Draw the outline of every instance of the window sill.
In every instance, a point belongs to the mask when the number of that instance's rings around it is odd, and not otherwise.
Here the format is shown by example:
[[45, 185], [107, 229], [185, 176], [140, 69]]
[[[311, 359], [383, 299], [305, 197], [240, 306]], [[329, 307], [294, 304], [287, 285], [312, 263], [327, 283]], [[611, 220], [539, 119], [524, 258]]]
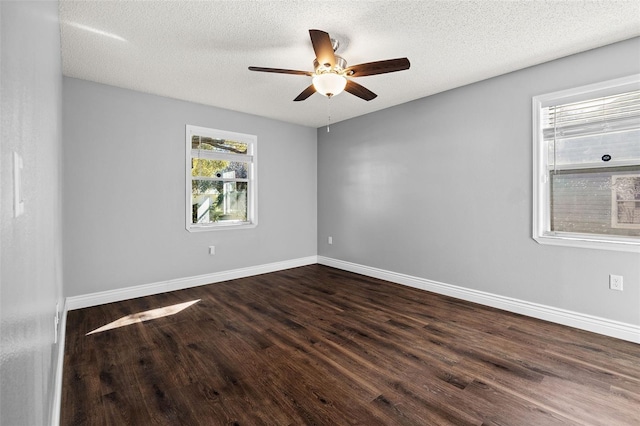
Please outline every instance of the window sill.
[[565, 234], [557, 233], [553, 235], [540, 235], [532, 237], [540, 244], [584, 248], [606, 250], [632, 252], [640, 253], [640, 240], [613, 240], [604, 238], [600, 238], [596, 236], [576, 234]]
[[215, 231], [228, 230], [251, 229], [257, 227], [257, 223], [244, 222], [242, 223], [219, 224], [211, 225], [193, 225], [186, 227], [187, 231], [192, 232], [200, 232]]

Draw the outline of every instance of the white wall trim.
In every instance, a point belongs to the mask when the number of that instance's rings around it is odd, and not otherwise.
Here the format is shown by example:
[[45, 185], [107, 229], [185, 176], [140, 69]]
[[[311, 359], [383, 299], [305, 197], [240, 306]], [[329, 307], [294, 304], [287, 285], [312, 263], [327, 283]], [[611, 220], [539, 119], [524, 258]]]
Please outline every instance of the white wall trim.
[[59, 426], [60, 422], [62, 395], [64, 355], [66, 336], [67, 304], [65, 301], [61, 315], [58, 333], [57, 354], [54, 379], [54, 383], [51, 419], [51, 426]]
[[335, 259], [322, 256], [318, 256], [318, 263], [324, 265], [420, 289], [496, 308], [515, 313], [608, 336], [640, 344], [640, 326], [616, 321], [530, 302], [439, 282]]
[[238, 269], [164, 281], [83, 295], [67, 297], [65, 307], [69, 310], [73, 310], [141, 297], [178, 290], [214, 283], [262, 274], [318, 263], [316, 255], [307, 257]]

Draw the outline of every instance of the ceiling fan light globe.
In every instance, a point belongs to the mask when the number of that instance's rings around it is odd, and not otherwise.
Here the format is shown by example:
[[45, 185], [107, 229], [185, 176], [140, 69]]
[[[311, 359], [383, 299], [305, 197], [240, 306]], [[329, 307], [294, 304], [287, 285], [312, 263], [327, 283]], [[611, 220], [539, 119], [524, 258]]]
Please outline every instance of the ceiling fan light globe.
[[334, 73], [328, 73], [318, 74], [313, 77], [312, 82], [317, 92], [327, 97], [331, 97], [339, 94], [343, 91], [347, 84], [347, 80], [344, 76]]

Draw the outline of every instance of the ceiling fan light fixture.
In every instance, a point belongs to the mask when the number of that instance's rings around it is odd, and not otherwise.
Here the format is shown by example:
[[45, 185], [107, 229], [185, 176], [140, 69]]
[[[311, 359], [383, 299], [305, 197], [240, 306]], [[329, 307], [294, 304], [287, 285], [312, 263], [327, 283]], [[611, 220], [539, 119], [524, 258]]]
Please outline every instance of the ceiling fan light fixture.
[[317, 74], [313, 77], [312, 82], [317, 92], [325, 96], [330, 98], [341, 93], [347, 85], [347, 78], [334, 72], [326, 72], [328, 73]]
[[317, 92], [326, 97], [330, 98], [345, 91], [361, 99], [368, 101], [375, 99], [377, 95], [354, 81], [351, 78], [396, 72], [409, 69], [410, 63], [407, 58], [399, 58], [359, 64], [347, 68], [347, 61], [340, 56], [335, 54], [338, 44], [335, 40], [331, 39], [328, 33], [315, 29], [310, 29], [309, 32], [313, 49], [316, 57], [314, 61], [314, 72], [286, 69], [258, 67], [249, 66], [249, 71], [255, 71], [308, 76], [312, 76], [312, 84], [307, 87], [293, 100], [296, 102], [305, 100]]

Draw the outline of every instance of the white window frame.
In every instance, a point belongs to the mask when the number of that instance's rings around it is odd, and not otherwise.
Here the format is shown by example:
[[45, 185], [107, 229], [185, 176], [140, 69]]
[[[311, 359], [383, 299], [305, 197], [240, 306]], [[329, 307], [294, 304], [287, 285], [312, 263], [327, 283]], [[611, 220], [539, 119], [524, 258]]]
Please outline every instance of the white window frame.
[[[258, 188], [257, 175], [257, 136], [191, 125], [186, 125], [185, 135], [185, 156], [186, 196], [185, 203], [186, 207], [185, 216], [187, 231], [192, 232], [255, 228], [258, 222], [257, 207], [257, 192]], [[217, 157], [231, 160], [248, 162], [247, 209], [247, 221], [238, 221], [218, 222], [203, 224], [192, 224], [192, 180], [191, 159], [196, 158], [192, 146], [192, 139], [194, 135], [204, 136], [219, 139], [230, 140], [247, 143], [248, 147], [247, 155], [220, 153]]]
[[547, 152], [542, 129], [542, 109], [549, 106], [563, 104], [637, 90], [640, 86], [640, 73], [631, 76], [533, 97], [532, 101], [533, 129], [533, 237], [538, 243], [574, 247], [635, 252], [640, 252], [640, 238], [634, 239], [618, 237], [611, 235], [599, 235], [564, 232], [550, 232], [550, 195], [547, 162]]

